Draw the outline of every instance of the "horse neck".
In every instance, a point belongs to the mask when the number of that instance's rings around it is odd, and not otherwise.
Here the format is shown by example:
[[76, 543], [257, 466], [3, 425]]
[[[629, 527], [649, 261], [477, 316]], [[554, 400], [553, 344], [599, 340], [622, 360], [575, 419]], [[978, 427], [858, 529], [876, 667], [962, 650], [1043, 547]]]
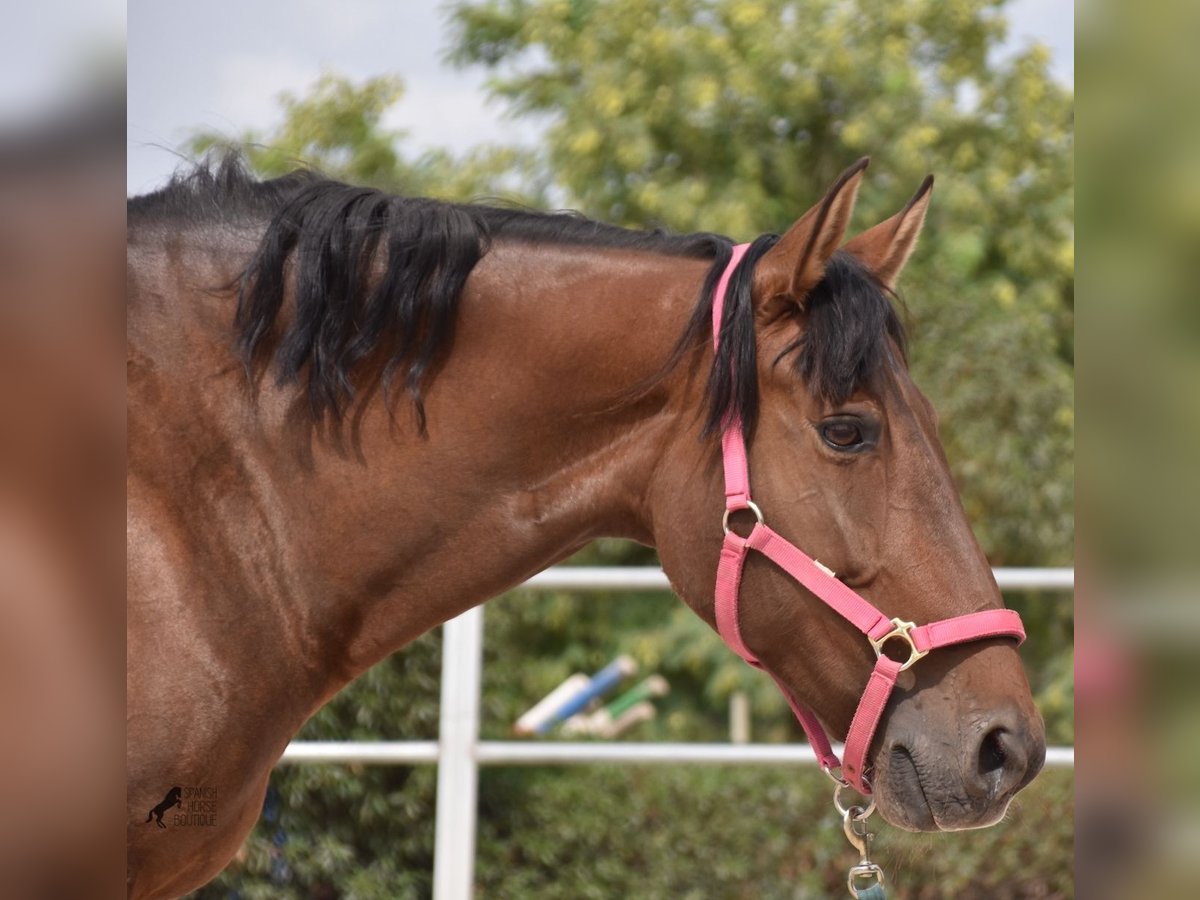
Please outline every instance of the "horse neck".
[[[454, 345], [426, 393], [427, 436], [419, 436], [407, 398], [398, 398], [390, 414], [377, 390], [347, 416], [340, 441], [322, 437], [322, 429], [298, 424], [296, 387], [272, 388], [269, 375], [253, 403], [236, 368], [226, 359], [224, 410], [205, 402], [238, 473], [226, 486], [222, 502], [253, 507], [215, 520], [235, 532], [219, 539], [246, 548], [253, 584], [301, 633], [291, 638], [336, 673], [328, 692], [437, 624], [503, 591], [604, 534], [652, 541], [642, 498], [663, 444], [680, 425], [680, 391], [699, 379], [671, 378], [631, 402], [628, 390], [657, 373], [687, 321], [709, 264], [701, 261], [597, 248], [498, 243], [476, 268], [462, 297]], [[262, 548], [271, 547], [267, 583], [262, 578]]]

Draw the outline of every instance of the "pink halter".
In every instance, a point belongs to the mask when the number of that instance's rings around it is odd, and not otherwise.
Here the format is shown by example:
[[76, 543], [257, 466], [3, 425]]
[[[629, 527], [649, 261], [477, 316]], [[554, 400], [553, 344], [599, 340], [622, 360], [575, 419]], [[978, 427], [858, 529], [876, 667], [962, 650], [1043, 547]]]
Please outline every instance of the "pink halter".
[[[733, 420], [727, 423], [721, 437], [724, 470], [726, 509], [722, 525], [725, 533], [716, 579], [715, 614], [717, 628], [724, 641], [749, 664], [769, 672], [781, 689], [814, 748], [821, 766], [839, 782], [846, 783], [864, 795], [870, 794], [866, 758], [875, 732], [899, 674], [935, 648], [993, 637], [1014, 637], [1020, 643], [1026, 637], [1018, 614], [1005, 608], [964, 615], [922, 626], [896, 618], [890, 619], [834, 576], [830, 571], [766, 525], [760, 508], [751, 500], [746, 445], [741, 421]], [[763, 666], [742, 641], [739, 622], [739, 592], [744, 563], [750, 549], [762, 553], [866, 635], [878, 658], [861, 698], [846, 739], [843, 764], [839, 761], [822, 726], [812, 711], [801, 705], [780, 679]], [[750, 245], [735, 245], [732, 256], [717, 285], [713, 301], [714, 350], [719, 344], [722, 312], [731, 277]], [[749, 509], [758, 521], [745, 539], [728, 528], [731, 513]], [[908, 644], [909, 658], [897, 663], [881, 652], [884, 644], [895, 639]]]

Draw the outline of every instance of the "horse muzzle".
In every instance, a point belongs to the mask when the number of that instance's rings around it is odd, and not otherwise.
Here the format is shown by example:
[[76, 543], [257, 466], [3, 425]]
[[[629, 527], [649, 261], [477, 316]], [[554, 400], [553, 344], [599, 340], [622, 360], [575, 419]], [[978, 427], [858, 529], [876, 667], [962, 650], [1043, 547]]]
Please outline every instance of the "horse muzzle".
[[1045, 760], [1046, 745], [1043, 721], [1032, 705], [1014, 705], [1010, 699], [984, 711], [973, 701], [970, 709], [938, 709], [921, 690], [900, 697], [878, 742], [871, 782], [877, 807], [885, 820], [909, 831], [950, 831], [986, 827], [1002, 819], [1013, 797], [1037, 775]]

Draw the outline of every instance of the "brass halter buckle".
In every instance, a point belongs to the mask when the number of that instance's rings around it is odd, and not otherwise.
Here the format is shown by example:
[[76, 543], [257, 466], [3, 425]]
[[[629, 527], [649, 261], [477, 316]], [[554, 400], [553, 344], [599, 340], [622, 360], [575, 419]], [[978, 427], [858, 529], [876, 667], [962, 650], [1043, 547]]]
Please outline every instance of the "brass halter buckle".
[[911, 636], [911, 631], [917, 627], [915, 623], [895, 618], [890, 620], [894, 627], [892, 631], [877, 640], [868, 638], [878, 658], [882, 655], [882, 648], [890, 640], [901, 640], [909, 646], [909, 658], [901, 665], [900, 672], [905, 671], [916, 662], [928, 654], [929, 650], [923, 651], [918, 650]]

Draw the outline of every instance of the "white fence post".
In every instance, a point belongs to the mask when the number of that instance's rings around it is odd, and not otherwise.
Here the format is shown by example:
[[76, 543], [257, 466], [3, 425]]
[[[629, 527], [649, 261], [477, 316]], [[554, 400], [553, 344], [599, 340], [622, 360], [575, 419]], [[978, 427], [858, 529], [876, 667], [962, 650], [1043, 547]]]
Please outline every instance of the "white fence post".
[[441, 700], [433, 900], [468, 900], [472, 897], [476, 834], [478, 769], [475, 752], [478, 739], [482, 660], [483, 608], [476, 607], [447, 622], [443, 632]]

